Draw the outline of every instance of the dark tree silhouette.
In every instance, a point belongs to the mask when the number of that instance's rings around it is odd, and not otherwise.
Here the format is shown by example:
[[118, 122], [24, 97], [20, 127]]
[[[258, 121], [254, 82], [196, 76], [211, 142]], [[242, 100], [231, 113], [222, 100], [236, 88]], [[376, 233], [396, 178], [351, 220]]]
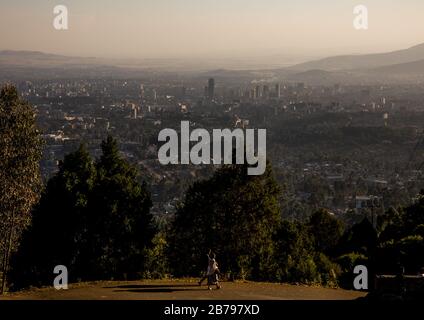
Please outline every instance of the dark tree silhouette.
[[120, 156], [115, 139], [109, 138], [101, 144], [103, 153], [100, 159], [95, 164], [83, 145], [78, 150], [66, 156], [56, 176], [49, 180], [40, 202], [35, 211], [32, 225], [25, 234], [20, 250], [14, 257], [11, 275], [12, 289], [17, 289], [32, 285], [51, 284], [53, 268], [57, 265], [65, 265], [69, 270], [70, 281], [133, 278], [140, 275], [143, 270], [144, 254], [154, 234], [151, 222], [150, 208], [151, 204], [150, 196], [144, 184], [140, 182], [137, 170]]
[[272, 256], [274, 248], [273, 237], [280, 220], [279, 196], [281, 191], [274, 179], [269, 163], [265, 173], [260, 176], [247, 176], [247, 166], [241, 165], [230, 165], [222, 167], [208, 180], [196, 182], [188, 190], [182, 205], [178, 208], [169, 241], [171, 260], [176, 275], [198, 275], [204, 268], [204, 256], [209, 248], [216, 252], [223, 272], [228, 272], [237, 277], [268, 278], [270, 274], [269, 270], [272, 266]]

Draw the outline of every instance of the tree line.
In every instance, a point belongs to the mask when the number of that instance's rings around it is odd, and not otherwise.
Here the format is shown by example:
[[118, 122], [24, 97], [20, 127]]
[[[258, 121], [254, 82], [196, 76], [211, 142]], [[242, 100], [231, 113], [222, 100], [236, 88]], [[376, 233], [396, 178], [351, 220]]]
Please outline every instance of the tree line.
[[41, 154], [41, 141], [36, 127], [32, 108], [21, 100], [13, 87], [7, 86], [1, 91], [0, 100], [1, 176], [0, 238], [2, 259], [2, 272], [11, 291], [31, 286], [51, 285], [55, 265], [66, 265], [71, 282], [95, 280], [125, 280], [151, 278], [201, 276], [205, 267], [205, 253], [211, 248], [216, 254], [224, 278], [299, 283], [315, 283], [332, 286], [352, 287], [353, 269], [358, 264], [367, 265], [372, 274], [384, 272], [395, 273], [401, 265], [412, 274], [424, 266], [424, 192], [412, 204], [404, 208], [391, 208], [379, 218], [376, 229], [367, 218], [348, 228], [336, 217], [324, 209], [318, 209], [304, 222], [287, 220], [281, 213], [281, 207], [285, 200], [284, 191], [275, 180], [271, 164], [267, 163], [265, 173], [260, 176], [248, 176], [246, 165], [225, 165], [216, 170], [210, 178], [194, 182], [187, 190], [175, 213], [166, 224], [157, 222], [150, 212], [152, 202], [148, 187], [139, 171], [120, 154], [117, 141], [109, 136], [101, 144], [102, 155], [97, 159], [93, 159], [83, 144], [59, 163], [58, 171], [43, 187], [40, 181], [38, 164]]

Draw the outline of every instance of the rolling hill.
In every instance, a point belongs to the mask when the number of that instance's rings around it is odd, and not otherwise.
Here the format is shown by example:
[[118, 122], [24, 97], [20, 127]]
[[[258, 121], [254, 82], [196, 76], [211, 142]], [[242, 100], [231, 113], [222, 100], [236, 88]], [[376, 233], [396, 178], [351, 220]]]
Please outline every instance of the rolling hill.
[[384, 74], [411, 75], [424, 75], [424, 59], [421, 60], [398, 64], [391, 65], [375, 68], [369, 71], [376, 73]]
[[326, 71], [344, 70], [363, 69], [367, 69], [399, 64], [408, 63], [424, 59], [424, 44], [420, 44], [407, 49], [384, 53], [357, 55], [347, 55], [330, 57], [318, 60], [316, 60], [300, 64], [291, 67], [288, 69], [299, 71], [304, 71], [318, 69]]

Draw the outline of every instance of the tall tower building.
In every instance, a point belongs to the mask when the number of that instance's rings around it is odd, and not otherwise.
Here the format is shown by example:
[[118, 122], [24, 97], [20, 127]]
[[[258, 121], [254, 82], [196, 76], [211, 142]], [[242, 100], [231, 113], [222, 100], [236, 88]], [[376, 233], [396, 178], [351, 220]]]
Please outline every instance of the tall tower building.
[[142, 83], [140, 86], [140, 97], [142, 101], [144, 98], [145, 93], [144, 86]]
[[261, 95], [261, 92], [259, 84], [258, 86], [257, 84], [254, 88], [254, 95], [253, 99], [259, 99]]
[[215, 80], [212, 78], [211, 77], [208, 81], [207, 94], [208, 99], [212, 100], [214, 98], [215, 90]]
[[279, 83], [278, 82], [275, 86], [276, 96], [278, 98], [282, 97], [281, 96], [281, 88]]

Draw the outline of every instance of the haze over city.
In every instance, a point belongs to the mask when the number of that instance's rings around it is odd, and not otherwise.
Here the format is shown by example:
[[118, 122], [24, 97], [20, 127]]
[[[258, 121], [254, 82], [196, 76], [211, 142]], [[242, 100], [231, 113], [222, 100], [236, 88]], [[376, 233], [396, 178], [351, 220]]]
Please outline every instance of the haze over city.
[[[302, 62], [311, 59], [330, 55], [381, 52], [402, 49], [423, 42], [423, 25], [421, 13], [424, 9], [424, 2], [416, 0], [398, 1], [393, 0], [339, 1], [326, 0], [313, 3], [302, 0], [294, 2], [269, 0], [254, 0], [200, 1], [188, 0], [130, 1], [118, 2], [109, 0], [103, 1], [37, 1], [20, 0], [16, 1], [2, 1], [0, 16], [0, 50], [29, 50], [75, 56], [113, 58], [220, 59], [224, 60], [239, 59], [266, 59], [265, 64], [278, 65]], [[66, 5], [69, 11], [69, 30], [59, 31], [53, 28], [53, 7], [59, 4]], [[369, 11], [369, 29], [358, 31], [351, 25], [354, 18], [353, 9], [358, 4], [366, 5]]]

